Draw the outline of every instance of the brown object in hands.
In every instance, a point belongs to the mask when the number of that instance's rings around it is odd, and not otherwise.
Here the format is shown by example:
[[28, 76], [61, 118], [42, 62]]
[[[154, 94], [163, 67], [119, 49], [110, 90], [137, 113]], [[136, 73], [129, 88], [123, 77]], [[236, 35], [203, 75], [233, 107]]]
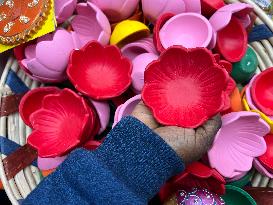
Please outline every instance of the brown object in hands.
[[0, 43], [10, 45], [18, 44], [18, 43], [26, 41], [28, 37], [29, 37], [40, 28], [41, 24], [44, 23], [45, 19], [48, 15], [50, 7], [50, 0], [4, 0], [0, 5]]
[[24, 145], [11, 154], [5, 158], [4, 157], [3, 163], [6, 175], [8, 180], [13, 178], [16, 174], [31, 164], [38, 156], [37, 151], [29, 145], [27, 144]]
[[257, 204], [258, 205], [272, 205], [273, 203], [273, 188], [268, 188], [270, 187], [265, 188], [257, 187], [248, 187], [244, 189], [247, 192], [253, 197]]
[[24, 94], [14, 94], [16, 95], [11, 95], [2, 97], [0, 103], [0, 117], [5, 116], [7, 116], [18, 111], [19, 105], [22, 98]]

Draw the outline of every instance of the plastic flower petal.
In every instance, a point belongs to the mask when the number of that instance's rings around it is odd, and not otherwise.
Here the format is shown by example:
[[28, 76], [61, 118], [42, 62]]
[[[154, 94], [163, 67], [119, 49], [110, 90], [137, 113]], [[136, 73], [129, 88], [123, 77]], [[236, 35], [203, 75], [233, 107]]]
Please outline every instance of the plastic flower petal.
[[66, 73], [65, 73], [71, 51], [77, 47], [78, 41], [77, 37], [72, 33], [62, 29], [59, 29], [52, 34], [48, 34], [44, 37], [38, 40], [37, 39], [37, 43], [26, 46], [25, 51], [25, 58], [21, 59], [21, 64], [28, 75], [33, 79], [45, 82], [60, 82], [66, 80]]
[[38, 88], [28, 91], [27, 93], [22, 99], [19, 106], [19, 111], [20, 115], [25, 123], [27, 125], [31, 127], [33, 127], [32, 126], [29, 119], [31, 114], [42, 107], [42, 102], [44, 97], [49, 94], [55, 94], [61, 92], [59, 91], [61, 90], [56, 87], [40, 87], [42, 88]]
[[225, 96], [227, 84], [227, 76], [226, 72], [221, 66], [217, 64], [213, 56], [210, 51], [204, 48], [185, 49], [184, 47], [174, 46], [162, 53], [158, 60], [148, 65], [144, 75], [144, 87], [142, 93], [142, 98], [144, 102], [152, 111], [154, 116], [160, 124], [192, 128], [196, 128], [221, 111], [224, 105]]
[[62, 23], [70, 17], [73, 13], [76, 7], [77, 1], [78, 0], [56, 0], [54, 1], [55, 11], [55, 15], [58, 23]]
[[43, 99], [42, 108], [36, 111], [30, 115], [30, 121], [34, 130], [28, 138], [28, 143], [38, 150], [38, 155], [45, 158], [52, 157], [61, 156], [68, 153], [69, 151], [85, 142], [89, 139], [92, 129], [95, 123], [94, 119], [95, 117], [91, 115], [91, 108], [87, 104], [85, 100], [69, 89], [65, 89], [60, 92], [61, 93], [48, 95]]
[[215, 168], [222, 176], [229, 178], [233, 178], [239, 175], [240, 173], [249, 171], [252, 166], [253, 158], [262, 155], [266, 150], [266, 145], [265, 141], [263, 137], [270, 131], [270, 129], [266, 122], [260, 118], [259, 114], [250, 112], [233, 112], [235, 113], [230, 113], [222, 117], [222, 128], [218, 132], [215, 138], [212, 148], [208, 152], [208, 156], [211, 167]]
[[126, 19], [132, 15], [137, 8], [139, 4], [139, 0], [95, 0], [88, 0], [88, 1], [93, 3], [101, 9], [106, 15], [111, 22], [117, 22]]
[[193, 187], [200, 188], [204, 188], [209, 190], [220, 195], [224, 194], [225, 190], [225, 181], [224, 179], [216, 170], [209, 167], [199, 162], [194, 162], [187, 167], [185, 171], [178, 175], [170, 179], [161, 189], [159, 193], [160, 198], [163, 202], [164, 201], [170, 197], [172, 193], [174, 193], [179, 190], [184, 189], [190, 189]]
[[243, 3], [231, 3], [233, 4], [229, 4], [222, 7], [215, 12], [209, 20], [215, 31], [218, 31], [222, 29], [228, 25], [231, 20], [232, 16], [233, 16], [237, 17], [244, 26], [245, 28], [248, 27], [251, 22], [249, 14], [253, 11], [253, 7], [249, 4]]
[[178, 14], [186, 11], [184, 0], [177, 1], [175, 0], [162, 1], [154, 0], [142, 0], [142, 6], [143, 12], [145, 16], [149, 21], [154, 22], [158, 19], [158, 17], [165, 13], [169, 13]]
[[111, 27], [109, 22], [107, 18], [101, 10], [95, 5], [89, 2], [85, 3], [79, 3], [76, 8], [78, 15], [75, 16], [71, 23], [71, 25], [73, 29], [81, 41], [82, 46], [83, 46], [90, 41], [95, 40], [99, 41], [100, 43], [104, 45], [108, 44], [110, 38], [111, 32]]
[[96, 100], [109, 99], [120, 95], [127, 90], [131, 83], [131, 78], [132, 66], [129, 60], [121, 55], [120, 50], [115, 46], [103, 46], [97, 42], [91, 42], [80, 50], [76, 50], [72, 53], [67, 71], [67, 75], [77, 90], [83, 93]]

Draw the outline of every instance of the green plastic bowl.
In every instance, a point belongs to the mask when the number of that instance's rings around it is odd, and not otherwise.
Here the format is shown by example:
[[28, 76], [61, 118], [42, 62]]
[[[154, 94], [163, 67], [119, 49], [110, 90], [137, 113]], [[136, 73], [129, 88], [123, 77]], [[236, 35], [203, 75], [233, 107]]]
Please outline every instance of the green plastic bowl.
[[257, 205], [257, 203], [255, 201], [247, 192], [240, 188], [235, 186], [230, 185], [226, 185], [226, 194], [222, 197], [227, 205]]

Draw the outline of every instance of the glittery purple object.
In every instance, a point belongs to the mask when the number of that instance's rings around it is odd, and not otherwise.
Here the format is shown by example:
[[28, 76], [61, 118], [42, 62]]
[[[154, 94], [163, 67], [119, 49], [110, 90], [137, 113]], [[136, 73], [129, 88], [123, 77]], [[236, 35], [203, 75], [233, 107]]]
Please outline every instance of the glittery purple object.
[[225, 205], [225, 203], [223, 199], [219, 196], [218, 195], [211, 192], [206, 189], [200, 189], [194, 188], [190, 191], [181, 190], [176, 193], [177, 200], [177, 204], [180, 205]]

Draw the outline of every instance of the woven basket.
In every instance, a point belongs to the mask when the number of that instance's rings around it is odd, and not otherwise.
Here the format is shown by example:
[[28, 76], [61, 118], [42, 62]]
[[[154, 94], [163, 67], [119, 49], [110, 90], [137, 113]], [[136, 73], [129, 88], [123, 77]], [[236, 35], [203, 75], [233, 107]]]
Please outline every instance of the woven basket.
[[[2, 154], [0, 154], [0, 174], [2, 183], [9, 198], [13, 205], [17, 205], [21, 199], [26, 198], [29, 193], [36, 187], [43, 178], [40, 171], [34, 166], [30, 166], [21, 171], [13, 178], [9, 180], [7, 178], [4, 167], [4, 158], [6, 157], [3, 153], [9, 153], [6, 141], [8, 139], [20, 145], [25, 145], [27, 136], [31, 133], [31, 129], [25, 125], [17, 112], [13, 112], [12, 114], [6, 116], [1, 111], [0, 124], [0, 150]], [[33, 89], [43, 85], [38, 82], [32, 80], [24, 74], [24, 72], [20, 69], [16, 60], [13, 56], [9, 56], [0, 80], [0, 109], [2, 109], [2, 103], [8, 96], [17, 97], [29, 89]], [[259, 73], [269, 67], [273, 67], [273, 38], [269, 38], [269, 39], [253, 42], [248, 45], [254, 49], [258, 57], [259, 65], [256, 73]], [[256, 14], [258, 16], [255, 22], [255, 25], [266, 25], [273, 33], [273, 21], [254, 3], [250, 0], [241, 0], [241, 2], [252, 4]], [[252, 186], [257, 187], [273, 187], [273, 179], [271, 180], [267, 177], [263, 176], [256, 171], [252, 178]], [[227, 3], [239, 2], [237, 0], [226, 0]]]

